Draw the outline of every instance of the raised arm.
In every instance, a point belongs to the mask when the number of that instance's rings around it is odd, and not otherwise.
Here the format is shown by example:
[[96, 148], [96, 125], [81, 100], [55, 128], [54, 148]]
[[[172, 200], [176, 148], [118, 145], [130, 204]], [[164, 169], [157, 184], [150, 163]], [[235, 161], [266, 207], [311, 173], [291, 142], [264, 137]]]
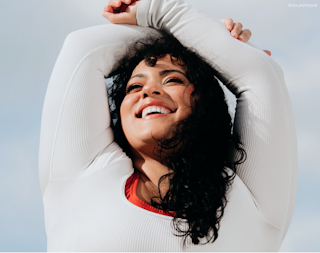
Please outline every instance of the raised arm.
[[234, 132], [239, 134], [247, 155], [247, 159], [239, 168], [237, 173], [249, 190], [262, 219], [276, 228], [281, 229], [284, 236], [292, 216], [295, 201], [297, 168], [297, 150], [295, 130], [291, 106], [283, 75], [282, 70], [266, 53], [246, 43], [241, 42], [231, 37], [229, 32], [220, 21], [210, 19], [193, 8], [189, 5], [177, 0], [141, 0], [137, 12], [137, 24], [141, 26], [148, 26], [158, 29], [164, 29], [171, 33], [185, 46], [193, 48], [226, 78], [231, 82], [226, 86], [238, 98], [235, 119]]
[[115, 52], [125, 52], [130, 41], [137, 39], [154, 29], [132, 26], [103, 25], [80, 30], [72, 33], [67, 37], [53, 70], [46, 93], [42, 116], [40, 145], [39, 164], [41, 187], [43, 194], [47, 186], [49, 180], [55, 180], [71, 178], [75, 177], [88, 168], [94, 160], [113, 140], [113, 133], [110, 127], [110, 120], [108, 100], [105, 79], [116, 62]]

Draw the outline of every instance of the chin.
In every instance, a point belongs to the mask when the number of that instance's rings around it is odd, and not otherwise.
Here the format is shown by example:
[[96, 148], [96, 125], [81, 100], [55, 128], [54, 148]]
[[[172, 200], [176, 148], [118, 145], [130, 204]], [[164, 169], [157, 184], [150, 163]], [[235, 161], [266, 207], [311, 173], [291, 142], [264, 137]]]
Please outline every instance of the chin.
[[142, 131], [138, 131], [134, 133], [134, 132], [130, 131], [127, 136], [125, 133], [126, 137], [130, 146], [136, 150], [147, 149], [152, 149], [158, 146], [157, 141], [155, 140], [160, 140], [167, 137], [168, 131], [162, 128], [163, 129], [155, 129], [155, 127], [148, 127]]

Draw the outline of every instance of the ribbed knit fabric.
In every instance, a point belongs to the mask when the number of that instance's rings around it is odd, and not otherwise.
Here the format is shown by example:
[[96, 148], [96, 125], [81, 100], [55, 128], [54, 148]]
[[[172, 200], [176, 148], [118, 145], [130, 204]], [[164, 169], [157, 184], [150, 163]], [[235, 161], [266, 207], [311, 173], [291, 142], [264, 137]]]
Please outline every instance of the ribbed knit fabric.
[[172, 218], [175, 214], [175, 212], [174, 211], [170, 211], [167, 213], [160, 209], [158, 209], [150, 205], [139, 198], [136, 193], [138, 183], [139, 179], [140, 176], [139, 171], [135, 170], [135, 171], [132, 175], [127, 181], [125, 187], [125, 193], [126, 197], [129, 201], [135, 205], [147, 210], [164, 215], [171, 216]]
[[[293, 212], [296, 192], [297, 162], [297, 149], [294, 124], [290, 102], [282, 71], [272, 58], [259, 49], [235, 39], [220, 21], [210, 19], [181, 1], [173, 0], [141, 0], [137, 14], [139, 26], [121, 25], [105, 25], [87, 28], [71, 33], [65, 41], [52, 73], [48, 87], [44, 105], [42, 118], [39, 162], [41, 187], [44, 201], [46, 231], [49, 251], [198, 251], [274, 251], [278, 250], [288, 228]], [[113, 139], [113, 133], [110, 127], [110, 115], [105, 80], [119, 59], [126, 51], [130, 43], [151, 33], [157, 34], [156, 30], [149, 27], [165, 29], [170, 32], [185, 46], [193, 48], [213, 66], [223, 73], [232, 82], [226, 87], [237, 96], [237, 104], [234, 131], [239, 134], [248, 156], [246, 161], [240, 166], [232, 186], [227, 196], [228, 202], [220, 226], [218, 239], [213, 243], [193, 245], [188, 239], [186, 250], [182, 246], [182, 238], [174, 235], [179, 233], [172, 226], [172, 217], [149, 211], [130, 202], [125, 195], [125, 184], [134, 172], [132, 162]], [[199, 242], [204, 243], [206, 238]]]

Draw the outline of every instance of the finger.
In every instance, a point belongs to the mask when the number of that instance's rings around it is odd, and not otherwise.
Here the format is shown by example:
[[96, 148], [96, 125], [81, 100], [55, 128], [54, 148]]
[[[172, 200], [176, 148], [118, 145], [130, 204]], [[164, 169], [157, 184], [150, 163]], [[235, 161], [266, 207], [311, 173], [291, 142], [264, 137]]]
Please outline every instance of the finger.
[[119, 7], [123, 4], [128, 4], [128, 6], [131, 2], [131, 0], [109, 0], [108, 6], [109, 5], [116, 7]]
[[243, 27], [241, 23], [240, 22], [236, 22], [234, 25], [233, 30], [232, 28], [231, 34], [234, 38], [238, 38], [239, 34], [240, 34]]
[[116, 24], [117, 22], [117, 20], [116, 15], [120, 15], [120, 13], [118, 14], [119, 13], [108, 12], [104, 12], [102, 15], [109, 20], [112, 24]]
[[131, 2], [131, 0], [111, 0], [109, 1], [107, 6], [105, 6], [104, 11], [105, 12], [110, 12], [116, 10], [120, 10], [120, 8], [121, 8], [123, 4], [129, 5]]
[[242, 30], [238, 38], [240, 40], [243, 42], [245, 42], [249, 40], [251, 36], [251, 34], [252, 34], [250, 30], [246, 29]]
[[271, 56], [271, 52], [268, 50], [262, 50], [269, 55], [270, 56]]
[[130, 19], [128, 13], [125, 12], [121, 13], [116, 13], [104, 12], [102, 15], [106, 18], [113, 24], [124, 24], [129, 23]]
[[106, 7], [105, 5], [104, 12], [108, 12], [113, 13], [115, 9], [116, 10], [120, 8], [121, 7], [114, 7], [110, 5], [107, 5]]
[[220, 21], [224, 23], [229, 31], [231, 31], [233, 27], [233, 20], [230, 18], [222, 18], [224, 19], [219, 19]]
[[121, 5], [121, 1], [119, 0], [109, 0], [108, 5], [112, 7], [113, 8], [119, 8]]
[[120, 5], [120, 7], [116, 7], [111, 5], [107, 5], [106, 7], [105, 5], [104, 12], [108, 12], [113, 13], [118, 11], [121, 7]]
[[118, 12], [117, 10], [117, 13], [127, 12], [130, 13], [130, 7], [131, 7], [135, 6], [137, 1], [135, 0], [131, 0], [131, 3], [129, 4], [125, 4], [123, 3], [120, 8]]
[[122, 4], [119, 10], [120, 13], [125, 12], [127, 9], [129, 5], [127, 4]]

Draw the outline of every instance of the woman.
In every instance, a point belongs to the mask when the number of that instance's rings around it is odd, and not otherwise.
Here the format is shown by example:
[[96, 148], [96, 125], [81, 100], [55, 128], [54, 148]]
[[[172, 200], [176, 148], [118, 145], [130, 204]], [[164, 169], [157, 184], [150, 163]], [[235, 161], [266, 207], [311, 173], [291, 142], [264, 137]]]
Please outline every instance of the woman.
[[[133, 3], [129, 0], [122, 3], [111, 1], [103, 13], [112, 23], [135, 24], [139, 26], [100, 26], [78, 31], [69, 35], [60, 54], [51, 77], [45, 101], [42, 123], [40, 155], [40, 173], [45, 209], [48, 250], [53, 251], [269, 251], [278, 250], [287, 230], [293, 211], [296, 182], [296, 151], [295, 134], [291, 108], [281, 69], [270, 57], [263, 52], [231, 37], [229, 31], [218, 21], [212, 21], [185, 4], [174, 0], [144, 0]], [[220, 174], [214, 174], [210, 168], [198, 168], [207, 175], [203, 176], [198, 170], [191, 172], [194, 166], [207, 159], [210, 153], [196, 159], [189, 165], [194, 153], [184, 153], [179, 161], [179, 151], [189, 145], [192, 151], [189, 134], [176, 143], [177, 137], [183, 137], [193, 126], [192, 117], [202, 110], [203, 98], [208, 100], [206, 93], [194, 80], [202, 80], [190, 58], [194, 58], [205, 69], [214, 68], [214, 74], [238, 97], [237, 112], [233, 129], [234, 135], [219, 145], [212, 141], [216, 154], [222, 151], [223, 160], [212, 159], [212, 168], [221, 168]], [[192, 52], [174, 53], [182, 48], [172, 40], [173, 51], [169, 53], [164, 45], [160, 55], [149, 50], [147, 37], [153, 30], [145, 26], [166, 30], [179, 40], [184, 47], [195, 49], [200, 57]], [[115, 74], [115, 88], [111, 90], [111, 98], [117, 98], [130, 68], [134, 68], [127, 81], [123, 101], [114, 100], [117, 108], [112, 108], [113, 124], [116, 139], [131, 158], [127, 156], [114, 140], [104, 78]], [[139, 200], [163, 210], [142, 209], [125, 192], [126, 184], [129, 189], [134, 189]], [[208, 140], [220, 139], [219, 135], [228, 136], [231, 130], [230, 117], [222, 122], [230, 122], [219, 132], [210, 133]], [[208, 182], [217, 179], [212, 185], [224, 180], [222, 187], [211, 186], [215, 194], [207, 190]], [[133, 41], [142, 41], [145, 45], [135, 44], [135, 51], [126, 51]], [[195, 148], [202, 148], [203, 142], [197, 143], [197, 136], [205, 137], [200, 130], [195, 139]], [[238, 134], [248, 159], [241, 163], [244, 153], [237, 139]], [[148, 52], [141, 61], [132, 52]], [[159, 108], [161, 114], [153, 114], [145, 106]], [[176, 192], [184, 192], [183, 197], [189, 200], [186, 204], [180, 200]], [[208, 205], [210, 209], [214, 215], [201, 215]], [[188, 248], [183, 247], [182, 240], [173, 234], [183, 235]], [[220, 100], [223, 95], [215, 84], [215, 92]], [[214, 112], [226, 111], [226, 106], [219, 102], [221, 109]], [[133, 187], [134, 174], [141, 177]], [[179, 182], [180, 178], [190, 180], [187, 184]], [[116, 61], [123, 58], [125, 53], [128, 61]], [[219, 119], [213, 129], [219, 129]], [[236, 169], [236, 175], [226, 166]], [[188, 186], [184, 191], [175, 188]], [[172, 215], [176, 222], [172, 229]], [[162, 175], [164, 183], [158, 184]], [[183, 171], [178, 168], [190, 168]]]

